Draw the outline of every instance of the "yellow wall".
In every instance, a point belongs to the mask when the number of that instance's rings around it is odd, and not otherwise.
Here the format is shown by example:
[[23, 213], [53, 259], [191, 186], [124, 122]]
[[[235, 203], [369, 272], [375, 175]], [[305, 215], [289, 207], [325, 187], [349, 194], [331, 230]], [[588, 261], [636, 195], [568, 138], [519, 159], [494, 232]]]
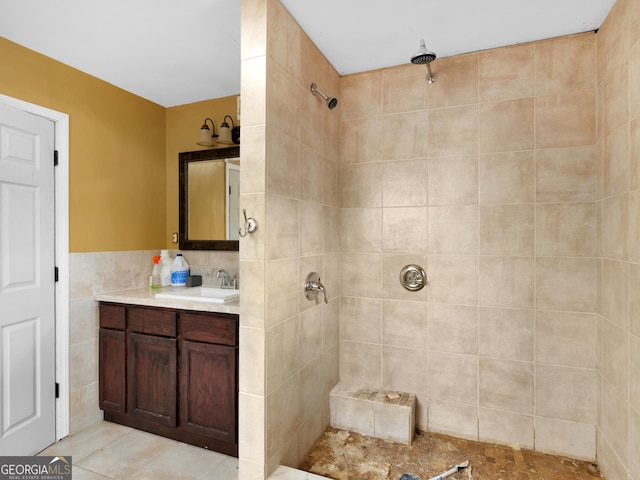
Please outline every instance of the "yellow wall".
[[70, 118], [69, 215], [70, 252], [155, 249], [165, 247], [165, 200], [166, 196], [165, 141], [165, 109], [160, 106], [75, 69], [4, 39], [0, 37], [0, 93], [68, 114]]
[[196, 144], [201, 126], [205, 118], [210, 117], [215, 123], [217, 131], [225, 115], [229, 115], [237, 126], [237, 95], [209, 100], [168, 108], [166, 110], [166, 228], [167, 248], [177, 248], [171, 241], [171, 234], [178, 231], [178, 156], [179, 152], [193, 151], [207, 149]]

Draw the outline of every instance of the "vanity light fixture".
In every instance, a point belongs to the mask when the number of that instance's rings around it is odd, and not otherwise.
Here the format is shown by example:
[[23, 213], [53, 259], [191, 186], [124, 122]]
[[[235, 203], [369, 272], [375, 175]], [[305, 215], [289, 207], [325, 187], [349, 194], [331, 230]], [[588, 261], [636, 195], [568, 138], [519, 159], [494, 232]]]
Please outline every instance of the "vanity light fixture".
[[231, 129], [226, 121], [228, 117], [231, 121], [232, 125], [234, 125], [232, 117], [226, 115], [223, 120], [220, 127], [220, 134], [219, 138], [218, 143], [223, 144], [232, 145], [233, 143], [231, 133]]
[[[196, 144], [202, 146], [210, 147], [214, 146], [215, 142], [218, 137], [218, 134], [216, 134], [215, 124], [212, 119], [207, 117], [204, 121], [200, 131], [199, 138]], [[211, 122], [213, 133], [212, 135], [211, 130], [207, 124], [207, 121]]]

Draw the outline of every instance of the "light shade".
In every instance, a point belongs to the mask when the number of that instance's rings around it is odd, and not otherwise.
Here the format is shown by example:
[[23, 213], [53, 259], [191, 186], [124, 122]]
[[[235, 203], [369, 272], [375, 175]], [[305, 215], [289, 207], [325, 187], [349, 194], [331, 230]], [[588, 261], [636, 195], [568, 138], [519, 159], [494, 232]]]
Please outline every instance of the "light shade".
[[[197, 145], [209, 147], [215, 146], [214, 145], [218, 136], [215, 131], [215, 124], [211, 119], [207, 117], [204, 122], [201, 128]], [[210, 121], [213, 129], [213, 134], [207, 125], [207, 121]]]
[[218, 143], [231, 145], [234, 143], [232, 139], [231, 129], [226, 121], [226, 117], [230, 119], [233, 126], [233, 120], [230, 116], [226, 115], [223, 120], [223, 122], [220, 127], [220, 133]]

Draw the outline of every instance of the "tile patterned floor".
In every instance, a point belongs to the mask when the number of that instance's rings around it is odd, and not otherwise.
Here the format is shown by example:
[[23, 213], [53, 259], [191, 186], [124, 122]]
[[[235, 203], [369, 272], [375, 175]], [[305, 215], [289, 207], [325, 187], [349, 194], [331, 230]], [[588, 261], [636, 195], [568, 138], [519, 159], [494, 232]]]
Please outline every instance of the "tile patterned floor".
[[109, 422], [102, 422], [71, 436], [66, 438], [44, 450], [40, 455], [72, 456], [73, 468], [72, 476], [74, 480], [238, 480], [238, 460], [235, 458]]
[[405, 473], [412, 473], [425, 480], [437, 475], [468, 459], [469, 468], [447, 478], [453, 480], [594, 480], [601, 477], [597, 467], [589, 462], [578, 461], [567, 458], [504, 446], [465, 440], [431, 433], [419, 432], [411, 446], [384, 441], [337, 429], [329, 428], [317, 443], [300, 468], [336, 480], [397, 480]]

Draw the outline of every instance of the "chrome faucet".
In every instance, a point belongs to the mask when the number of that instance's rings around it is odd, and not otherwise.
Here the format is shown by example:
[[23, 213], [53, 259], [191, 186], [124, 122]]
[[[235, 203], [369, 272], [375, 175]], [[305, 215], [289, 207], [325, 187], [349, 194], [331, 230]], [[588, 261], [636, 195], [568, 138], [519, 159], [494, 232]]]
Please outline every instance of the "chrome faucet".
[[311, 272], [306, 278], [304, 287], [305, 295], [308, 300], [314, 300], [317, 298], [318, 292], [322, 292], [325, 303], [329, 303], [328, 302], [327, 296], [325, 288], [321, 282], [319, 275], [315, 272]]
[[216, 278], [221, 280], [220, 288], [227, 288], [231, 289], [235, 288], [235, 285], [229, 281], [229, 277], [228, 273], [225, 269], [221, 269], [216, 272]]

